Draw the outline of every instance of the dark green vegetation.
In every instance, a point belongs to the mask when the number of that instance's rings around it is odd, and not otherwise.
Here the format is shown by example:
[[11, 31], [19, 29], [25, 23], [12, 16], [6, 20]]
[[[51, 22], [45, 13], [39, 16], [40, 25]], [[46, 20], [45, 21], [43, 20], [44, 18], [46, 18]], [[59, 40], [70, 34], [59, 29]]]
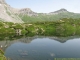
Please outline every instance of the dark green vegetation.
[[6, 22], [0, 22], [0, 34], [16, 34], [21, 35], [32, 36], [37, 35], [50, 36], [60, 36], [64, 37], [65, 36], [69, 36], [80, 35], [80, 19], [76, 19], [68, 18], [70, 19], [66, 18], [63, 18], [63, 19], [56, 21], [42, 22], [28, 23], [21, 24], [20, 22], [20, 24], [16, 23]]

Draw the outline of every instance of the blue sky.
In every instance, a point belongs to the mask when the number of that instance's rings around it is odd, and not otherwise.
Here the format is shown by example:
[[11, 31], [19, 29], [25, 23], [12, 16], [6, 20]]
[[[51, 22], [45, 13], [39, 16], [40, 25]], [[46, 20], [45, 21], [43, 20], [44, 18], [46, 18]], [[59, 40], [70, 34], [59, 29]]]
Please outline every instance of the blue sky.
[[11, 7], [18, 8], [30, 8], [32, 11], [40, 13], [47, 13], [55, 11], [60, 9], [63, 8], [67, 9], [69, 11], [77, 13], [80, 13], [80, 0], [5, 0]]

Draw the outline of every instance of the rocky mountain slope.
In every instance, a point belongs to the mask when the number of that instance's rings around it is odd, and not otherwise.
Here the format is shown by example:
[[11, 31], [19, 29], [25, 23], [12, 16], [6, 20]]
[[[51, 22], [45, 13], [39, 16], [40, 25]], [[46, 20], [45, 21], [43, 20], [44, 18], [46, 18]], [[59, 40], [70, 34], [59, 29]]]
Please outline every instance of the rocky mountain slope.
[[20, 17], [16, 14], [15, 13], [14, 8], [11, 7], [7, 4], [6, 4], [5, 0], [0, 0], [0, 21], [8, 22], [12, 22], [21, 23], [23, 22]]
[[0, 21], [9, 22], [19, 23], [28, 22], [32, 22], [41, 21], [39, 22], [44, 21], [48, 21], [59, 20], [63, 18], [75, 18], [73, 19], [78, 18], [80, 18], [80, 14], [70, 12], [63, 8], [59, 10], [53, 12], [47, 13], [39, 13], [33, 12], [30, 8], [26, 8], [20, 9], [13, 8], [4, 1], [6, 0], [0, 0]]

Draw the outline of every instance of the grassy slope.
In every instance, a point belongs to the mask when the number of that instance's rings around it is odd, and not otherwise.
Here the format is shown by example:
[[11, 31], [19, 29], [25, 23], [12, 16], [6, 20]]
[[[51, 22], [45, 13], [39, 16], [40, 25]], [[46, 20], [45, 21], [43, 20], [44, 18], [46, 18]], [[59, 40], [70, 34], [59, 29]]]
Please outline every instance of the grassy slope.
[[37, 22], [50, 21], [54, 21], [59, 20], [63, 18], [74, 18], [72, 19], [80, 18], [80, 14], [70, 13], [66, 12], [68, 13], [62, 13], [54, 15], [48, 15], [38, 14], [38, 16], [31, 16], [31, 17], [27, 15], [19, 15], [24, 22]]

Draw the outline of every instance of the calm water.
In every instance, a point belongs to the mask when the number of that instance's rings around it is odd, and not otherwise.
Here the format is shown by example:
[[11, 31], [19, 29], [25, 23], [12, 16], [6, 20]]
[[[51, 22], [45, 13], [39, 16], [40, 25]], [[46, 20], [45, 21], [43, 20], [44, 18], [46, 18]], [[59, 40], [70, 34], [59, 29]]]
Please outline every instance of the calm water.
[[31, 37], [33, 38], [29, 37], [28, 38], [24, 38], [12, 41], [7, 41], [7, 47], [5, 49], [5, 56], [10, 58], [12, 60], [54, 60], [54, 58], [80, 58], [80, 38], [69, 39], [69, 38], [62, 39], [50, 37]]

